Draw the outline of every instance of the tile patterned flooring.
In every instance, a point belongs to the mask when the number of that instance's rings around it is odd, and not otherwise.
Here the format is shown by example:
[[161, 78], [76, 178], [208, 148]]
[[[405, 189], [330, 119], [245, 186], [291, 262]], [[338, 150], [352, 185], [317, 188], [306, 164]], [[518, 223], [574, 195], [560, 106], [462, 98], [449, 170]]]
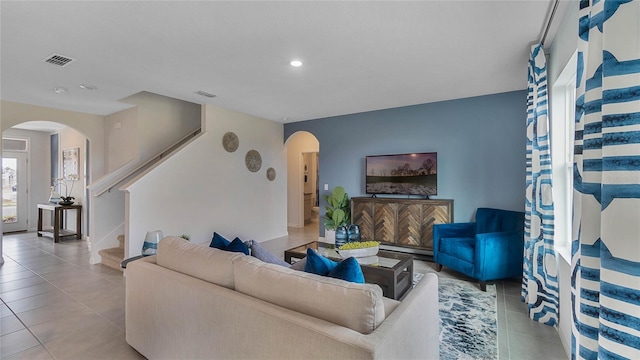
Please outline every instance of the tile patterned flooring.
[[[121, 272], [102, 265], [89, 265], [87, 242], [80, 240], [64, 240], [55, 245], [49, 238], [38, 238], [35, 233], [3, 235], [3, 253], [5, 262], [0, 268], [0, 359], [144, 359], [126, 343], [124, 333], [124, 279]], [[529, 321], [524, 311], [525, 307], [519, 300], [519, 282], [515, 281], [497, 282], [498, 330], [500, 359], [568, 359], [554, 328]], [[284, 249], [317, 239], [318, 223], [312, 223], [303, 229], [289, 228], [289, 236], [262, 243], [267, 249], [282, 256]], [[419, 272], [433, 271], [433, 263], [417, 260], [414, 267]], [[444, 269], [438, 276], [460, 277]]]

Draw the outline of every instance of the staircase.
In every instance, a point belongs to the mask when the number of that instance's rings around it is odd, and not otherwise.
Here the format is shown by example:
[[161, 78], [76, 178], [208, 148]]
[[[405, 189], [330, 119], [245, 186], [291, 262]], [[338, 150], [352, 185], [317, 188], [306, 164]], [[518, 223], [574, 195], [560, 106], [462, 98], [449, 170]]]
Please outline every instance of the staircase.
[[98, 252], [101, 257], [101, 264], [115, 269], [120, 271], [124, 271], [123, 270], [120, 265], [124, 258], [124, 235], [119, 235], [117, 238], [119, 242], [119, 246], [115, 248], [111, 248], [103, 249]]

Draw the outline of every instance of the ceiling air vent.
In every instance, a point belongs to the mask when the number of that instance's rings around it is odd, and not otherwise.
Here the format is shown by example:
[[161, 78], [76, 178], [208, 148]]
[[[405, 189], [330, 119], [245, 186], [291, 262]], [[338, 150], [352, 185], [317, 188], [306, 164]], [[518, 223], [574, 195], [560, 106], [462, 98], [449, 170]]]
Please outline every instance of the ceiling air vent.
[[213, 98], [217, 96], [213, 94], [205, 91], [200, 90], [195, 92], [196, 94], [210, 98]]
[[53, 53], [42, 60], [44, 62], [63, 67], [76, 60], [69, 57], [58, 54]]

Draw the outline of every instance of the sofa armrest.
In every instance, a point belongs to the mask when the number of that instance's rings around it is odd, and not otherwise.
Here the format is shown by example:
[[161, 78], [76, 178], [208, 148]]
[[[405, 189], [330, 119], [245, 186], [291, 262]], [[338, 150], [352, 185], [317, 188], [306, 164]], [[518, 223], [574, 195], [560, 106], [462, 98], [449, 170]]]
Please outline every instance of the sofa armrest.
[[499, 232], [479, 234], [476, 235], [476, 248], [474, 261], [476, 268], [476, 273], [480, 281], [492, 280], [520, 276], [522, 275], [522, 271], [524, 239], [524, 231], [514, 231], [512, 232]]
[[440, 244], [441, 239], [448, 238], [473, 238], [475, 235], [475, 231], [476, 223], [472, 222], [468, 222], [466, 223], [460, 223], [438, 224], [433, 226], [433, 243], [434, 259], [437, 264], [438, 260], [438, 256]]
[[401, 303], [383, 322], [373, 333], [367, 336], [375, 350], [375, 359], [439, 359], [439, 327], [440, 321], [438, 299], [438, 277], [433, 273], [427, 273], [423, 278]]

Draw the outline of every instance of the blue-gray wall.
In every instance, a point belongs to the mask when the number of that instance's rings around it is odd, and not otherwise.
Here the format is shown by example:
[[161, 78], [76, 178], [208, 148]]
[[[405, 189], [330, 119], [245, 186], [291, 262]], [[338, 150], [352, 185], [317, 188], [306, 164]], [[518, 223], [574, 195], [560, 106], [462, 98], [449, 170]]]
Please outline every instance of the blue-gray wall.
[[[285, 138], [298, 131], [307, 131], [315, 135], [320, 145], [319, 180], [321, 195], [329, 193], [323, 190], [323, 185], [328, 183], [330, 189], [338, 185], [343, 186], [350, 197], [365, 196], [365, 156], [417, 152], [438, 152], [438, 195], [431, 198], [454, 199], [454, 222], [471, 221], [477, 207], [492, 207], [524, 211], [525, 183], [526, 95], [525, 90], [512, 92], [397, 108], [284, 124]], [[320, 205], [324, 210], [324, 200]]]

